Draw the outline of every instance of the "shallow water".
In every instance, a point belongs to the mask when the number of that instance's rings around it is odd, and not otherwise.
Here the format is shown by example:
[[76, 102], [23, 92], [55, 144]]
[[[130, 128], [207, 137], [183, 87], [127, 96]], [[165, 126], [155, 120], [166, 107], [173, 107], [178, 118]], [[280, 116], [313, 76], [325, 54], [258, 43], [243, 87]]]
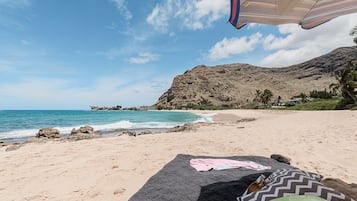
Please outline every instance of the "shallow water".
[[124, 129], [158, 129], [171, 128], [178, 125], [182, 125], [186, 123], [201, 122], [208, 122], [210, 121], [209, 117], [199, 116], [195, 114], [186, 112], [153, 111], [94, 111], [72, 110], [4, 110], [0, 112], [0, 139], [18, 139], [30, 137], [33, 137], [39, 129], [49, 127], [59, 129], [61, 134], [68, 135], [73, 128], [78, 128], [81, 126], [88, 125], [93, 127], [95, 131], [98, 131], [105, 134]]

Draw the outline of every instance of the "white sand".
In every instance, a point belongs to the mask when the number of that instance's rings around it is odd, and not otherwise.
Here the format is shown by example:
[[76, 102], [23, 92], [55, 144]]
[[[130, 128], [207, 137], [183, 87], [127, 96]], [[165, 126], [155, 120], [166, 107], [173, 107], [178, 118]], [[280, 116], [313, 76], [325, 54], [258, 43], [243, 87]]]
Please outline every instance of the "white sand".
[[[6, 147], [0, 148], [0, 200], [37, 200], [49, 200], [53, 201], [62, 200], [102, 200], [127, 200], [153, 175], [178, 154], [185, 154], [215, 156], [254, 155], [269, 156], [274, 153], [279, 153], [292, 158], [292, 165], [330, 177], [339, 178], [347, 182], [357, 183], [357, 111], [320, 111], [306, 112], [284, 111], [231, 110], [227, 111], [211, 111], [218, 114], [216, 119], [218, 123], [210, 125], [201, 125], [197, 131], [189, 131], [176, 133], [147, 135], [135, 137], [123, 136], [71, 142], [49, 142], [42, 144], [31, 143], [25, 145], [18, 150], [5, 152]], [[242, 118], [257, 118], [251, 122], [236, 122]]]

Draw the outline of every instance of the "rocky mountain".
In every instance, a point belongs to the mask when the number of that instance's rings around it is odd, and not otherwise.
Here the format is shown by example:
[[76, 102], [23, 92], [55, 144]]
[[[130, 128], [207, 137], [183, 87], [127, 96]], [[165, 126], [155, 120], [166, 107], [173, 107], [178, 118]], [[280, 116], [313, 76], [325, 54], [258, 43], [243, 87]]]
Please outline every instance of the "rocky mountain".
[[255, 95], [256, 90], [261, 90], [268, 89], [272, 91], [275, 99], [280, 95], [283, 101], [301, 93], [308, 93], [313, 90], [322, 90], [327, 89], [331, 83], [336, 82], [334, 75], [344, 68], [348, 62], [357, 59], [357, 47], [343, 47], [335, 50], [325, 55], [313, 59], [300, 64], [282, 68], [266, 68], [245, 64], [233, 64], [221, 65], [210, 67], [202, 65], [197, 66], [181, 75], [176, 76], [173, 81], [172, 85], [159, 99], [155, 106], [163, 108], [177, 108], [189, 105], [206, 105], [208, 104], [216, 106], [234, 106], [238, 107], [246, 104], [252, 101]]

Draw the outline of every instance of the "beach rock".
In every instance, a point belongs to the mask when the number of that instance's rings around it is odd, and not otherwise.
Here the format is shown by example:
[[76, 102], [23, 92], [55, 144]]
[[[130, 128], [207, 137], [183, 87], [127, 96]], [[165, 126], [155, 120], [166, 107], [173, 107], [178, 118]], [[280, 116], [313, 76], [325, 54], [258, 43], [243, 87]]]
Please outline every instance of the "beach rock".
[[168, 132], [180, 132], [187, 131], [196, 130], [197, 126], [196, 125], [191, 123], [186, 123], [188, 124], [185, 124], [181, 126], [177, 126], [170, 129], [169, 130]]
[[94, 132], [94, 128], [90, 126], [83, 126], [85, 127], [81, 127], [78, 129], [73, 128], [71, 132], [71, 135], [86, 134], [93, 134]]
[[237, 123], [247, 122], [251, 122], [257, 120], [254, 118], [243, 118], [238, 120], [237, 119]]
[[67, 138], [70, 140], [77, 140], [90, 139], [95, 138], [100, 136], [101, 135], [95, 134], [94, 129], [93, 127], [89, 126], [84, 126], [77, 129], [73, 128], [69, 137]]
[[60, 138], [60, 131], [58, 129], [52, 128], [44, 128], [40, 129], [36, 135], [37, 138], [41, 138], [42, 137], [50, 139], [51, 138]]
[[128, 136], [132, 136], [136, 137], [137, 135], [137, 133], [135, 131], [127, 130], [122, 132], [124, 133], [122, 134], [127, 134]]
[[8, 146], [9, 144], [5, 142], [1, 141], [0, 142], [0, 147]]
[[139, 133], [139, 135], [150, 134], [152, 134], [152, 131], [143, 131]]
[[93, 133], [94, 134], [82, 133], [77, 133], [79, 134], [70, 135], [68, 138], [68, 140], [73, 141], [71, 140], [75, 141], [80, 140], [91, 139], [100, 137], [101, 135]]
[[288, 164], [289, 166], [291, 163], [291, 159], [282, 155], [278, 154], [273, 154], [269, 157], [279, 162]]

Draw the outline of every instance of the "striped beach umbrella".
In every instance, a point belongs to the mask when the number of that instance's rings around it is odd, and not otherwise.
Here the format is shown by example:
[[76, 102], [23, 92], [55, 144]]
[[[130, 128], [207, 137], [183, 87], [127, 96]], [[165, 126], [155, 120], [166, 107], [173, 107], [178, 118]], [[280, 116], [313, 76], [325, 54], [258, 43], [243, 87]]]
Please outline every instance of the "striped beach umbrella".
[[291, 23], [296, 23], [305, 29], [311, 29], [336, 17], [352, 13], [357, 12], [357, 0], [231, 0], [231, 14], [229, 22], [238, 29], [249, 23], [256, 23], [276, 25]]

